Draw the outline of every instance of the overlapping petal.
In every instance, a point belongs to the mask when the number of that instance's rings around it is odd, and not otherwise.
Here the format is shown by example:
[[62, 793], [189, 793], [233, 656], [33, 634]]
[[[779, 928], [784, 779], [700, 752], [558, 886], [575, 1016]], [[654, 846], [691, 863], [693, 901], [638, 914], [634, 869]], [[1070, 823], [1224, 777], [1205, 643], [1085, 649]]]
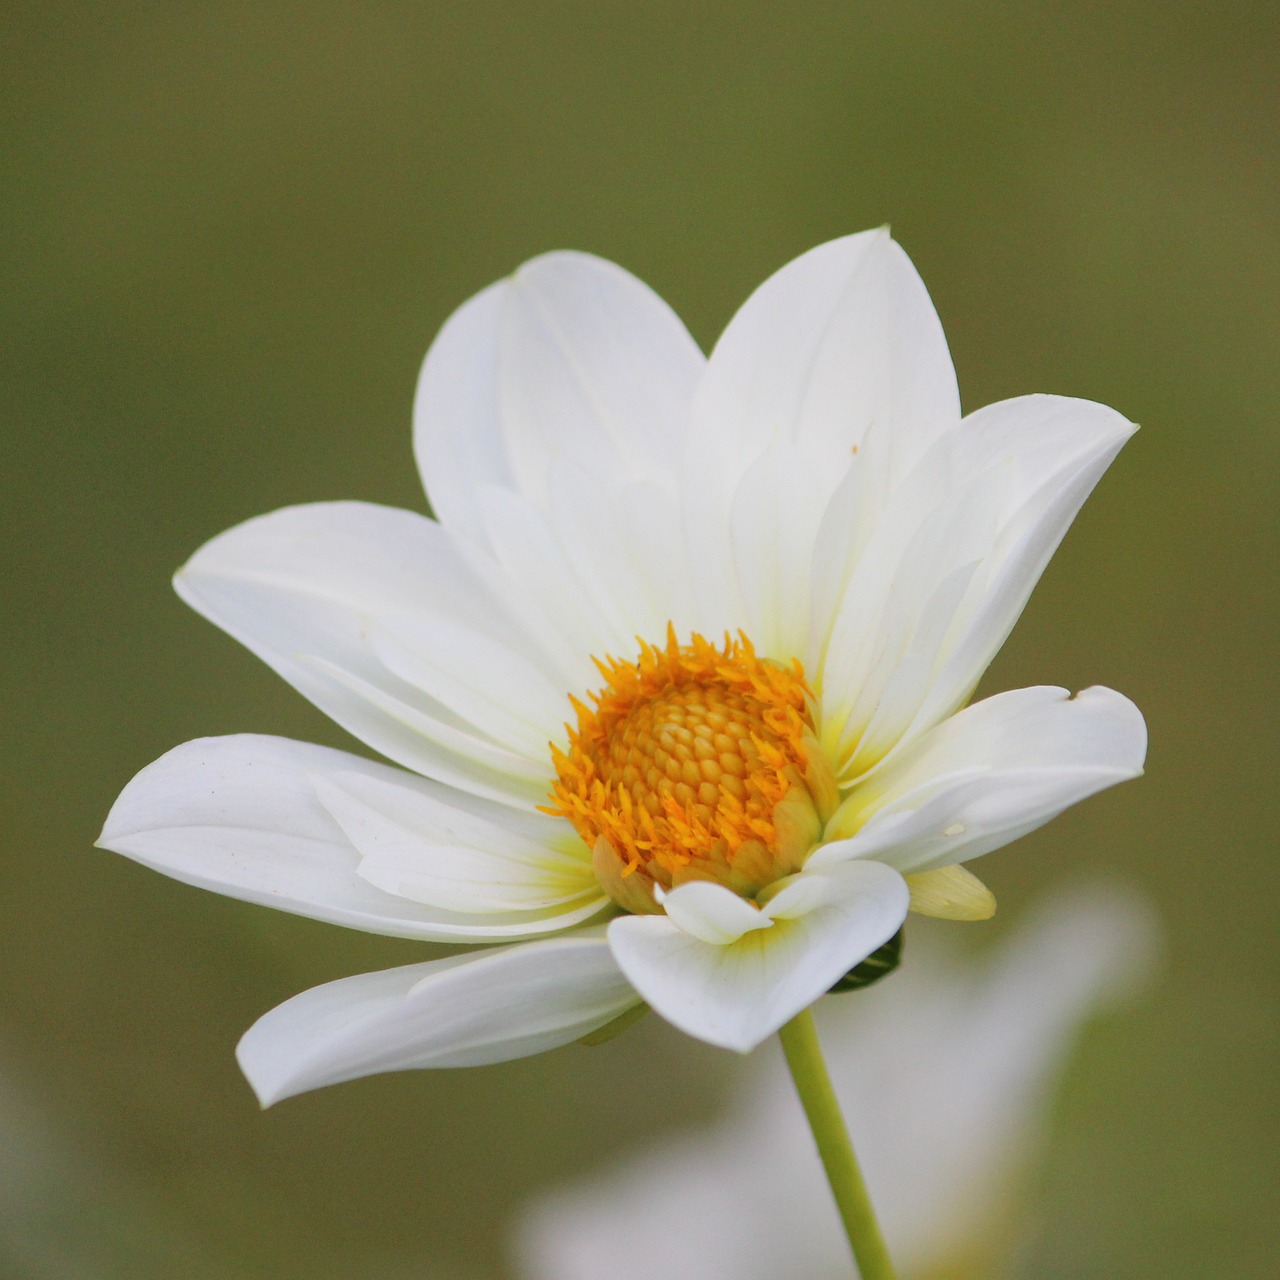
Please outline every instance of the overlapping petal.
[[[445, 654], [446, 624], [483, 636], [498, 680], [507, 671], [518, 709], [527, 702], [529, 716], [537, 716], [536, 685], [520, 686], [520, 676], [533, 666], [545, 682], [563, 686], [565, 678], [554, 657], [538, 645], [518, 615], [483, 582], [438, 523], [412, 513], [360, 503], [343, 502], [287, 508], [236, 526], [203, 546], [174, 579], [182, 599], [248, 647], [337, 722], [378, 751], [406, 767], [500, 802], [534, 805], [545, 795], [546, 751], [531, 754], [527, 736], [504, 741], [467, 720], [468, 703], [452, 705], [396, 674], [376, 645], [381, 626], [409, 623], [420, 638], [434, 625], [440, 667], [457, 655]], [[434, 690], [448, 697], [443, 683]]]
[[613, 264], [585, 254], [558, 252], [535, 259], [464, 305], [446, 325], [424, 361], [415, 406], [415, 450], [432, 503], [446, 526], [491, 553], [517, 591], [529, 591], [561, 631], [589, 653], [630, 651], [636, 638], [681, 615], [680, 598], [689, 594], [676, 491], [694, 391], [706, 361], [671, 309], [646, 286]]
[[1142, 773], [1148, 735], [1141, 714], [1130, 700], [1108, 688], [1092, 687], [1074, 696], [1062, 688], [1034, 687], [993, 696], [962, 711], [922, 737], [851, 793], [827, 828], [828, 842], [813, 853], [809, 866], [826, 866], [852, 858], [876, 858], [905, 873], [923, 871], [973, 859], [1032, 831], [1085, 797]]
[[907, 914], [909, 891], [899, 874], [879, 862], [853, 862], [816, 874], [803, 873], [758, 910], [719, 885], [689, 884], [666, 895], [667, 916], [624, 916], [612, 922], [607, 933], [619, 966], [647, 1002], [668, 1021], [689, 1034], [718, 1046], [746, 1053], [829, 989], [837, 980], [894, 934]]
[[318, 797], [362, 857], [357, 874], [384, 891], [446, 911], [468, 914], [560, 912], [566, 925], [577, 915], [599, 912], [609, 903], [596, 879], [586, 846], [565, 821], [540, 814], [484, 814], [461, 809], [454, 799], [407, 784], [404, 777], [332, 770], [311, 779]]
[[[474, 897], [464, 913], [385, 891], [360, 873], [362, 853], [317, 794], [317, 781], [333, 776], [351, 792], [375, 788], [385, 803], [390, 792], [406, 808], [417, 802], [419, 815], [430, 810], [435, 825], [419, 833], [422, 848], [447, 848], [451, 830], [475, 839], [481, 831], [490, 833], [496, 852], [528, 850], [531, 823], [540, 820], [454, 793], [427, 780], [340, 751], [279, 738], [243, 735], [192, 741], [174, 749], [135, 776], [115, 803], [97, 843], [187, 883], [274, 908], [377, 933], [430, 940], [484, 942], [526, 937], [571, 927], [599, 912], [606, 902], [602, 892], [548, 906], [525, 903], [515, 910], [498, 883], [489, 902]], [[548, 850], [547, 862], [564, 883], [563, 854]]]
[[939, 320], [917, 271], [885, 229], [879, 229], [828, 242], [790, 262], [759, 287], [737, 313], [717, 343], [693, 405], [692, 457], [714, 460], [717, 479], [732, 485], [775, 438], [789, 440], [816, 472], [826, 471], [828, 487], [836, 481], [873, 422], [893, 441], [891, 473], [901, 478], [936, 437], [959, 420], [959, 400], [954, 371]]
[[301, 993], [260, 1018], [242, 1037], [236, 1053], [242, 1069], [264, 1107], [306, 1090], [382, 1072], [421, 1068], [483, 1065], [528, 1056], [572, 1042], [601, 1027], [639, 1003], [636, 993], [620, 972], [602, 935], [580, 932], [569, 936], [495, 949], [342, 979]]
[[522, 654], [519, 636], [509, 636], [500, 641], [444, 617], [395, 617], [375, 624], [369, 629], [373, 652], [389, 673], [440, 703], [479, 732], [545, 769], [548, 742], [560, 736], [565, 717], [563, 688], [558, 690], [546, 673]]
[[[867, 497], [883, 499], [937, 437], [960, 419], [954, 370], [938, 318], [919, 275], [884, 229], [825, 243], [788, 264], [758, 288], [733, 319], [716, 346], [695, 397], [686, 470], [686, 520], [696, 564], [701, 566], [700, 593], [709, 606], [706, 627], [741, 626], [752, 608], [757, 579], [740, 564], [736, 572], [728, 540], [734, 496], [743, 478], [774, 442], [784, 442], [802, 465], [809, 485], [809, 505], [820, 511], [874, 428], [876, 484], [867, 486]], [[808, 576], [809, 563], [788, 564], [788, 573]], [[795, 512], [764, 513], [769, 525]]]
[[481, 490], [495, 485], [515, 490], [546, 511], [554, 472], [559, 460], [571, 457], [599, 483], [610, 484], [625, 478], [671, 486], [684, 444], [690, 402], [705, 361], [679, 319], [651, 289], [616, 265], [584, 253], [556, 252], [536, 258], [468, 302], [447, 322], [428, 353], [420, 377], [414, 412], [415, 452], [432, 505], [443, 522], [482, 543], [489, 536], [476, 510]]
[[890, 751], [933, 726], [963, 704], [1016, 621], [1048, 561], [1090, 491], [1135, 428], [1115, 411], [1092, 402], [1052, 396], [1027, 396], [978, 411], [938, 441], [891, 498], [859, 554], [852, 555], [836, 521], [824, 521], [816, 556], [813, 634], [822, 643], [820, 672], [826, 739], [847, 782], [866, 772]]

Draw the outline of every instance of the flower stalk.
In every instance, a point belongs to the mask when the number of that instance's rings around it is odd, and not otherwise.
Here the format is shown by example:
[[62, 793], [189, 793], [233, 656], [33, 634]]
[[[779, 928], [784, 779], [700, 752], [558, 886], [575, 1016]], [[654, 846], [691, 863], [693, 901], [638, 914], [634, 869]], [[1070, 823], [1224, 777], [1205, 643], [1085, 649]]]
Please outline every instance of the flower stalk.
[[811, 1011], [807, 1008], [780, 1029], [779, 1036], [789, 1069], [813, 1135], [862, 1279], [867, 1280], [898, 1280], [823, 1059]]

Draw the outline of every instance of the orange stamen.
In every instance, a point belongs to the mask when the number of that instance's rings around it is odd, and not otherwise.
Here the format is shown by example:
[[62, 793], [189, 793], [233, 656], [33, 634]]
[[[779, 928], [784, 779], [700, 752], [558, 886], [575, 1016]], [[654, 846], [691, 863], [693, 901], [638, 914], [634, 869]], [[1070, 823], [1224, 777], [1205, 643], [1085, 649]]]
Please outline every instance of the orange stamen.
[[[682, 647], [669, 623], [663, 648], [641, 641], [639, 657], [629, 662], [611, 657], [593, 660], [606, 684], [586, 701], [570, 698], [578, 723], [568, 726], [569, 750], [551, 747], [557, 778], [544, 811], [567, 818], [593, 849], [602, 838], [620, 861], [622, 878], [643, 872], [646, 880], [668, 887], [691, 878], [734, 883], [734, 859], [748, 846], [753, 868], [775, 851], [774, 809], [785, 796], [803, 786], [814, 740], [813, 698], [798, 659], [788, 667], [758, 657], [745, 634], [716, 646], [697, 633]], [[778, 867], [779, 876], [797, 868]]]

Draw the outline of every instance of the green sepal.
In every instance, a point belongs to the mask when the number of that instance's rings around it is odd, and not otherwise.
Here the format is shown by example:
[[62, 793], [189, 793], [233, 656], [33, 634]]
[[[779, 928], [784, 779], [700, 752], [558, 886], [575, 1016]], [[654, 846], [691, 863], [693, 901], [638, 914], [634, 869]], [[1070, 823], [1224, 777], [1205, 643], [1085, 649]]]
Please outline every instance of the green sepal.
[[591, 1047], [606, 1043], [626, 1031], [651, 1010], [645, 1002], [640, 1002], [625, 1011], [609, 1022], [580, 1038], [576, 1043]]
[[902, 952], [904, 931], [900, 928], [893, 936], [840, 979], [829, 989], [830, 993], [836, 993], [860, 990], [873, 984], [892, 972], [899, 966]]

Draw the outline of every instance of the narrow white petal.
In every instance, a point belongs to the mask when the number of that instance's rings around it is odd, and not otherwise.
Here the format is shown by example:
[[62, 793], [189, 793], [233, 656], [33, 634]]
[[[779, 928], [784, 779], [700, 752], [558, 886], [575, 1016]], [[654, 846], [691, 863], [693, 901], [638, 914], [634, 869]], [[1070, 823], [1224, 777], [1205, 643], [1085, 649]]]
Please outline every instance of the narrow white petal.
[[[957, 429], [944, 435], [892, 496], [856, 559], [840, 558], [840, 528], [826, 520], [819, 536], [837, 540], [835, 549], [819, 547], [813, 635], [826, 638], [818, 681], [822, 691], [829, 749], [842, 761], [842, 778], [852, 782], [898, 746], [921, 734], [962, 705], [1016, 620], [1035, 583], [1085, 497], [1134, 428], [1116, 412], [1091, 402], [1035, 395], [995, 405], [969, 416]], [[968, 581], [959, 597], [953, 590], [962, 569]], [[838, 595], [835, 613], [820, 614]]]
[[885, 861], [906, 874], [973, 859], [1036, 829], [1079, 800], [1141, 773], [1146, 749], [1146, 729], [1140, 712], [1128, 698], [1105, 687], [1091, 687], [1072, 697], [1066, 689], [1037, 687], [1002, 693], [972, 706], [918, 739], [853, 791], [827, 828], [830, 842], [813, 853], [808, 865], [816, 868], [863, 856]]
[[691, 882], [677, 887], [662, 896], [660, 900], [668, 918], [681, 930], [708, 943], [726, 945], [754, 930], [770, 928], [772, 919], [754, 905], [722, 885], [709, 882]]
[[783, 655], [803, 653], [808, 638], [810, 582], [815, 541], [822, 512], [796, 450], [785, 443], [775, 442], [745, 474], [731, 503], [731, 527], [734, 566], [745, 611], [746, 630], [762, 653]]
[[586, 932], [346, 978], [303, 992], [260, 1018], [243, 1036], [236, 1053], [242, 1069], [264, 1107], [307, 1090], [377, 1073], [410, 1069], [480, 1065], [532, 1055], [577, 1040], [637, 1004], [639, 999], [618, 969], [601, 934]]
[[527, 815], [523, 831], [503, 820], [465, 812], [415, 788], [361, 774], [328, 773], [312, 779], [319, 798], [361, 855], [358, 875], [384, 891], [454, 913], [490, 915], [506, 912], [596, 912], [609, 903], [593, 874], [588, 849], [564, 821], [535, 814]]
[[[330, 771], [394, 789], [416, 791], [445, 810], [456, 810], [456, 824], [485, 822], [502, 828], [510, 812], [397, 770], [336, 750], [278, 738], [244, 735], [191, 741], [173, 750], [136, 775], [116, 801], [97, 843], [184, 882], [258, 904], [375, 933], [440, 941], [497, 941], [566, 928], [599, 908], [461, 914], [437, 909], [380, 890], [358, 873], [360, 854], [317, 796], [312, 778]], [[528, 833], [525, 816], [514, 814], [513, 840]]]
[[517, 651], [521, 637], [504, 644], [478, 631], [441, 618], [401, 617], [377, 625], [372, 635], [374, 651], [391, 673], [434, 698], [463, 720], [506, 748], [546, 765], [549, 740], [561, 737], [563, 724], [570, 711], [566, 690], [555, 687], [546, 674]]
[[373, 643], [378, 624], [392, 619], [447, 620], [453, 625], [490, 637], [496, 647], [515, 632], [524, 663], [544, 673], [544, 682], [564, 681], [557, 668], [458, 553], [451, 537], [435, 522], [412, 513], [358, 503], [334, 503], [284, 509], [239, 525], [207, 543], [174, 578], [183, 599], [258, 655], [337, 722], [378, 751], [403, 764], [484, 795], [501, 795], [506, 775], [529, 778], [531, 768], [499, 742], [467, 723], [439, 700], [390, 671]]
[[[211, 616], [204, 603], [207, 588], [251, 584], [299, 597], [298, 608], [309, 607], [312, 616], [292, 616], [285, 609], [255, 625], [250, 644], [282, 652], [310, 651], [306, 642], [314, 632], [330, 646], [353, 646], [360, 634], [357, 619], [403, 615], [431, 617], [441, 615], [484, 632], [504, 634], [512, 622], [504, 606], [483, 587], [437, 522], [412, 512], [360, 502], [346, 501], [287, 507], [247, 521], [219, 535], [201, 547], [176, 576], [178, 591], [193, 607]], [[251, 619], [240, 619], [230, 599], [227, 604], [233, 634], [252, 625]], [[220, 616], [210, 619], [224, 626]]]
[[423, 698], [401, 688], [399, 696], [387, 688], [387, 680], [367, 680], [327, 660], [307, 656], [298, 661], [299, 677], [292, 682], [319, 704], [323, 698], [326, 711], [339, 723], [359, 726], [360, 736], [383, 754], [414, 771], [474, 795], [521, 808], [535, 808], [546, 796], [551, 770], [550, 759], [540, 761], [505, 748], [458, 719], [441, 704], [427, 703], [436, 714], [422, 710]]
[[880, 229], [823, 244], [794, 260], [762, 284], [739, 311], [716, 346], [694, 403], [694, 446], [719, 456], [740, 474], [774, 438], [784, 433], [812, 463], [838, 468], [833, 484], [849, 465], [853, 450], [872, 423], [882, 424], [894, 440], [896, 474], [903, 474], [936, 436], [959, 420], [959, 401], [954, 372], [939, 321], [920, 278], [904, 252]]
[[972, 561], [950, 571], [929, 595], [923, 609], [901, 629], [906, 637], [899, 653], [888, 667], [887, 678], [880, 683], [874, 707], [861, 733], [849, 763], [848, 772], [857, 777], [871, 763], [884, 757], [899, 741], [929, 692], [935, 671], [937, 656], [961, 606], [977, 567]]
[[[814, 555], [810, 573], [811, 612], [809, 641], [805, 656], [805, 669], [817, 675], [829, 646], [833, 627], [847, 593], [848, 584], [878, 526], [877, 517], [885, 496], [877, 493], [875, 469], [867, 462], [867, 444], [866, 439], [823, 509], [815, 539]], [[868, 438], [877, 434], [874, 423]]]
[[491, 487], [480, 492], [478, 498], [490, 543], [505, 575], [540, 602], [562, 636], [584, 656], [584, 667], [591, 667], [585, 655], [615, 653], [634, 646], [634, 633], [627, 615], [609, 611], [608, 601], [597, 598], [590, 581], [583, 581], [561, 542], [557, 539], [549, 519], [520, 494]]
[[784, 920], [806, 915], [824, 905], [830, 896], [831, 889], [823, 876], [799, 873], [791, 876], [777, 886], [771, 886], [771, 894], [763, 904], [765, 914], [772, 920]]
[[[537, 532], [539, 543], [531, 555], [527, 549], [518, 553], [514, 565], [504, 564], [497, 553], [459, 536], [453, 541], [459, 557], [489, 597], [502, 600], [513, 618], [518, 619], [518, 632], [526, 639], [528, 656], [547, 654], [546, 674], [555, 686], [566, 690], [580, 688], [597, 674], [581, 635], [575, 628], [580, 594], [571, 582], [568, 598], [569, 614], [565, 614], [566, 601], [545, 590], [546, 573], [527, 574], [528, 563], [540, 565], [539, 555], [548, 537], [542, 517], [535, 517], [542, 526]], [[506, 522], [504, 497], [511, 493], [494, 485], [479, 492], [475, 514], [483, 523], [487, 539]], [[507, 535], [516, 546], [520, 545], [519, 520]], [[517, 510], [528, 506], [515, 494]], [[552, 541], [557, 561], [564, 557]]]
[[608, 620], [613, 635], [626, 636], [629, 646], [636, 636], [662, 636], [669, 621], [675, 622], [682, 635], [692, 629], [689, 602], [692, 592], [684, 546], [680, 534], [680, 514], [675, 495], [654, 480], [601, 481], [591, 476], [572, 456], [557, 460], [549, 475], [550, 510], [548, 526], [583, 592]]
[[895, 543], [906, 528], [891, 519], [885, 521], [852, 578], [830, 636], [818, 680], [823, 702], [824, 736], [842, 777], [850, 780], [862, 774], [895, 745], [929, 693], [942, 653], [995, 535], [996, 523], [980, 484], [973, 482], [957, 488], [931, 508], [901, 547], [886, 554], [886, 542]]
[[[1030, 396], [990, 406], [964, 420], [969, 442], [1008, 438], [1008, 457], [1017, 457], [1016, 482], [1007, 484], [1008, 513], [986, 566], [980, 593], [975, 591], [969, 615], [949, 639], [945, 660], [909, 734], [927, 729], [964, 704], [1016, 623], [1040, 577], [1082, 505], [1136, 427], [1116, 411], [1093, 402], [1050, 396]], [[1020, 443], [1038, 438], [1042, 452], [1018, 454]]]
[[806, 914], [775, 919], [770, 928], [753, 930], [722, 946], [682, 930], [675, 919], [664, 916], [626, 916], [612, 922], [607, 933], [619, 965], [647, 1003], [685, 1033], [719, 1046], [746, 1053], [828, 990], [837, 979], [891, 937], [907, 914], [909, 894], [905, 881], [890, 868], [874, 862], [856, 862], [816, 876], [825, 891]]

